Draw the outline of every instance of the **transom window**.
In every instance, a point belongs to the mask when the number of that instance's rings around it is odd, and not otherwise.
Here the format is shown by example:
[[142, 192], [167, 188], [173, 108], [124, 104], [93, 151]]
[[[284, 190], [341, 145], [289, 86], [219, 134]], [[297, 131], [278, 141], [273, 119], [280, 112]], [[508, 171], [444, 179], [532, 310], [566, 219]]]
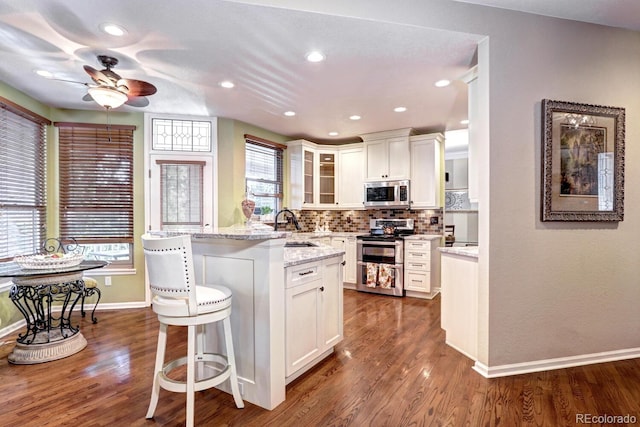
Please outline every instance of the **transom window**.
[[211, 152], [211, 122], [205, 121], [163, 119], [154, 118], [152, 121], [152, 149], [158, 151], [207, 152]]

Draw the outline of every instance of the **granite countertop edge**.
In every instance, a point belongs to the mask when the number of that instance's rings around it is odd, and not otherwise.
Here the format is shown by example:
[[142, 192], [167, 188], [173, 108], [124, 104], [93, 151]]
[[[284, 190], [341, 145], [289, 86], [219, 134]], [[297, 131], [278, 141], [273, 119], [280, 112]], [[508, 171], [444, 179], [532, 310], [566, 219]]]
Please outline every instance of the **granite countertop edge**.
[[465, 246], [463, 247], [442, 247], [438, 248], [442, 254], [453, 255], [457, 255], [477, 260], [479, 255], [478, 253], [479, 251], [477, 246]]
[[346, 253], [344, 250], [335, 248], [327, 245], [318, 245], [320, 246], [312, 247], [295, 248], [289, 247], [284, 249], [284, 268], [289, 267], [310, 262], [313, 262], [337, 256], [342, 256]]

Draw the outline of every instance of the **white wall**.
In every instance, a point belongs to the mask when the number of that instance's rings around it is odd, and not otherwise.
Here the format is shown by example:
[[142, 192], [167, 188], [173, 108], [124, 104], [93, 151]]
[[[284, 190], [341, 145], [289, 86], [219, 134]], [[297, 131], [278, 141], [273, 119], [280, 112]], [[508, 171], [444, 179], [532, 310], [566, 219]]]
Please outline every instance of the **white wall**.
[[[488, 35], [490, 79], [489, 99], [490, 115], [490, 146], [482, 148], [487, 160], [480, 167], [480, 181], [488, 184], [480, 196], [480, 335], [479, 339], [480, 361], [489, 367], [554, 358], [640, 348], [640, 311], [636, 308], [640, 300], [640, 214], [640, 193], [635, 190], [640, 180], [640, 146], [636, 143], [640, 137], [640, 33], [442, 0], [416, 0], [397, 3], [380, 0], [328, 0], [321, 2], [310, 0], [264, 0], [251, 2], [362, 18]], [[577, 223], [541, 223], [540, 218], [541, 144], [540, 101], [544, 98], [626, 108], [626, 125], [625, 220], [619, 224]]]

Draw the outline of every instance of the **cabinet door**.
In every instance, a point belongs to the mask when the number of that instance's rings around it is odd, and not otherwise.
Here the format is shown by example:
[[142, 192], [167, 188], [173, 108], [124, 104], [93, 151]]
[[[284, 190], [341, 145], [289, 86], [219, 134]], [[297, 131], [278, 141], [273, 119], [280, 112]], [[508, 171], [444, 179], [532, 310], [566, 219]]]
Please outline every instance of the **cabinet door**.
[[338, 165], [339, 165], [338, 180], [338, 208], [362, 208], [364, 199], [363, 183], [364, 181], [364, 169], [363, 148], [358, 148], [340, 151]]
[[317, 151], [318, 175], [318, 204], [323, 205], [329, 205], [333, 208], [336, 202], [336, 153], [332, 151]]
[[366, 156], [366, 179], [371, 180], [376, 180], [385, 179], [388, 174], [388, 149], [386, 140], [375, 140], [365, 142]]
[[357, 283], [357, 239], [354, 237], [350, 237], [346, 239], [345, 252], [345, 257], [344, 282], [353, 283]]
[[393, 179], [409, 179], [410, 175], [410, 150], [408, 138], [403, 137], [401, 138], [395, 138], [387, 140], [387, 148], [388, 170], [386, 178]]
[[303, 203], [307, 205], [313, 205], [315, 197], [314, 185], [315, 163], [315, 153], [312, 151], [307, 149], [303, 149]]
[[286, 289], [285, 294], [285, 310], [286, 376], [289, 376], [320, 354], [324, 337], [320, 336], [322, 327], [320, 323], [321, 313], [320, 289], [323, 284], [322, 279], [318, 279], [301, 285]]
[[321, 309], [321, 323], [322, 343], [321, 352], [333, 346], [342, 340], [343, 336], [343, 298], [342, 275], [342, 257], [334, 257], [326, 260], [324, 265], [323, 274], [323, 285], [320, 289]]
[[[332, 237], [331, 240], [331, 244], [334, 248], [346, 251], [346, 238], [342, 237]], [[345, 273], [344, 270], [346, 266], [346, 265], [342, 268], [343, 272], [342, 273], [344, 278]]]
[[442, 207], [441, 194], [443, 190], [442, 188], [441, 173], [440, 143], [433, 139], [426, 139], [424, 140], [415, 140], [411, 141], [411, 192], [412, 208], [435, 208]]

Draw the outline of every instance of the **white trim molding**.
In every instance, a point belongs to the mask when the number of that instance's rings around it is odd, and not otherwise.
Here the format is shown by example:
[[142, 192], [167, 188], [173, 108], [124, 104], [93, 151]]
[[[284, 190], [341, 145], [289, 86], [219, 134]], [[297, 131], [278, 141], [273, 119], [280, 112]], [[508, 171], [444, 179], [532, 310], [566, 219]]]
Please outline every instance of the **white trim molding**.
[[626, 349], [604, 352], [551, 359], [550, 359], [489, 367], [480, 362], [476, 361], [473, 367], [473, 369], [485, 378], [494, 378], [515, 375], [559, 369], [608, 362], [638, 358], [640, 358], [640, 347], [637, 348]]

